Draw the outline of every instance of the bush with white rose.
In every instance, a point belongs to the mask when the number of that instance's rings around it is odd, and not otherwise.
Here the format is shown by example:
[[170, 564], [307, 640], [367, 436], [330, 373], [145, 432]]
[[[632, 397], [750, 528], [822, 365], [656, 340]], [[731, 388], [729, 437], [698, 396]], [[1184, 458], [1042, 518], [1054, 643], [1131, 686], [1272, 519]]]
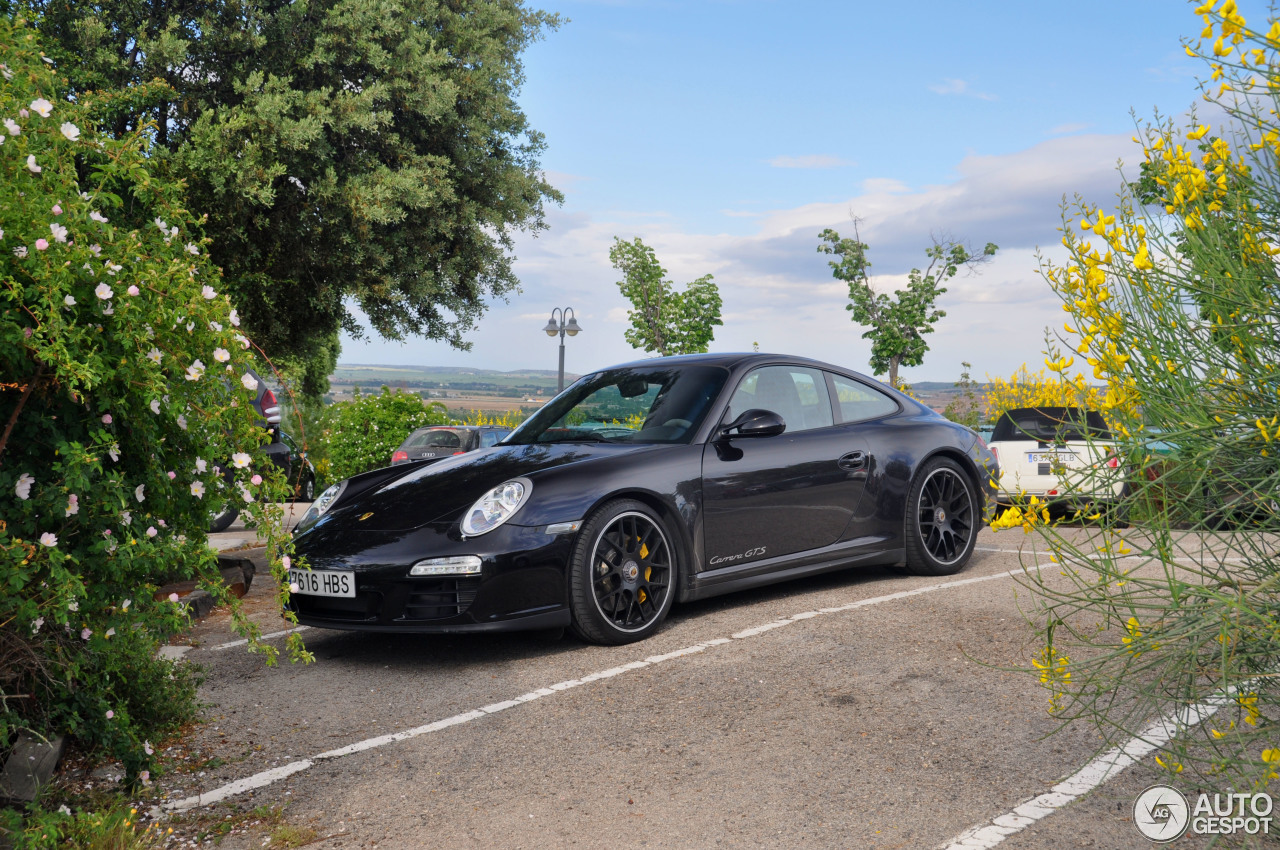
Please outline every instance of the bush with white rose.
[[195, 217], [174, 204], [178, 194], [157, 175], [147, 147], [148, 127], [119, 142], [98, 134], [88, 123], [86, 104], [65, 99], [57, 70], [44, 60], [35, 37], [23, 23], [0, 17], [0, 405], [0, 752], [21, 728], [43, 736], [70, 734], [86, 749], [123, 760], [132, 780], [147, 782], [157, 740], [193, 715], [195, 682], [189, 669], [155, 657], [157, 646], [187, 622], [176, 600], [155, 593], [162, 579], [193, 576], [214, 586], [217, 566], [204, 534], [220, 487], [251, 508], [277, 551], [284, 541], [278, 518], [266, 505], [284, 498], [282, 479], [256, 450], [264, 436], [252, 405], [256, 387], [252, 350], [207, 258]]

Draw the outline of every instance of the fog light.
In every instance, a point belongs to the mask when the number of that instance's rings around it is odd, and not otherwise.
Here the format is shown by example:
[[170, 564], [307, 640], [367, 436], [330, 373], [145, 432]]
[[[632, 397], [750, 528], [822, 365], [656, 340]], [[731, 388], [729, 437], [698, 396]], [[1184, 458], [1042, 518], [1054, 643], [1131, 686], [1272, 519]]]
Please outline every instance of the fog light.
[[482, 560], [477, 556], [454, 556], [448, 557], [429, 559], [418, 562], [411, 569], [409, 575], [414, 576], [476, 575], [481, 574]]

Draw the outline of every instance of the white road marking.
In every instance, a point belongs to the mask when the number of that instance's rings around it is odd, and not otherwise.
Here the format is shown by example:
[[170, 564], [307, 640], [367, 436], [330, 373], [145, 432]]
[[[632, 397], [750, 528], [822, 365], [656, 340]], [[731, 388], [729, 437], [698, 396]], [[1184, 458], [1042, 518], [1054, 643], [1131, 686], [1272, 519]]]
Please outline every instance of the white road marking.
[[[261, 640], [267, 640], [288, 635], [297, 632], [308, 630], [309, 626], [301, 625], [290, 629], [265, 634], [260, 637]], [[210, 651], [216, 651], [229, 649], [241, 646], [247, 645], [248, 639], [240, 639], [218, 645], [209, 648]]]
[[[580, 678], [559, 682], [519, 696], [411, 729], [367, 739], [241, 779], [207, 792], [163, 804], [150, 810], [153, 818], [213, 804], [245, 791], [264, 787], [313, 766], [318, 762], [350, 755], [474, 721], [511, 708], [595, 681], [700, 653], [712, 648], [755, 637], [782, 626], [827, 614], [834, 614], [956, 587], [1006, 578], [1024, 572], [1023, 568], [995, 574], [934, 584], [911, 590], [860, 600], [843, 606], [804, 612], [735, 633], [731, 638], [716, 638], [673, 651], [585, 675]], [[244, 644], [243, 640], [212, 648], [221, 649]], [[279, 632], [265, 637], [279, 636], [288, 632]]]
[[1125, 744], [1107, 751], [1055, 786], [1049, 792], [1033, 798], [986, 824], [974, 827], [941, 846], [942, 850], [984, 850], [991, 848], [1098, 787], [1144, 757], [1163, 746], [1185, 728], [1205, 721], [1230, 702], [1238, 689], [1230, 688], [1225, 693], [1193, 706], [1184, 708], [1155, 722]]

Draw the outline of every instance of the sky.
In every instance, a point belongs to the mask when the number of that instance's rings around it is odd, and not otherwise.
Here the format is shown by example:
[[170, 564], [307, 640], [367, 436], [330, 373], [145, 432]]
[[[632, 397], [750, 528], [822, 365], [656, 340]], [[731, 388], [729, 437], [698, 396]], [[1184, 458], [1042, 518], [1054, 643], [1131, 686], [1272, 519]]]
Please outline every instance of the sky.
[[[644, 239], [678, 287], [712, 273], [724, 302], [712, 352], [759, 350], [811, 357], [869, 374], [870, 342], [849, 316], [847, 286], [832, 277], [817, 236], [826, 227], [851, 236], [856, 216], [877, 291], [901, 289], [935, 237], [999, 245], [998, 256], [974, 275], [955, 277], [937, 304], [948, 314], [936, 324], [923, 365], [902, 370], [905, 381], [955, 381], [967, 361], [975, 378], [1009, 376], [1024, 362], [1035, 372], [1042, 366], [1045, 328], [1060, 331], [1066, 314], [1038, 270], [1037, 254], [1060, 261], [1061, 203], [1075, 194], [1107, 206], [1140, 159], [1134, 124], [1160, 114], [1181, 118], [1201, 103], [1198, 82], [1208, 71], [1181, 46], [1203, 27], [1191, 4], [1170, 0], [1078, 0], [1072, 3], [761, 0], [547, 0], [531, 4], [569, 19], [527, 50], [520, 102], [532, 126], [547, 137], [542, 166], [565, 202], [548, 206], [546, 231], [516, 236], [514, 268], [523, 291], [490, 304], [463, 353], [439, 342], [343, 339], [342, 363], [556, 370], [559, 340], [542, 332], [553, 308], [571, 307], [584, 332], [565, 340], [566, 372], [580, 373], [648, 356], [625, 343], [628, 308], [607, 255], [614, 237]], [[1266, 16], [1256, 2], [1241, 2], [1250, 24]]]

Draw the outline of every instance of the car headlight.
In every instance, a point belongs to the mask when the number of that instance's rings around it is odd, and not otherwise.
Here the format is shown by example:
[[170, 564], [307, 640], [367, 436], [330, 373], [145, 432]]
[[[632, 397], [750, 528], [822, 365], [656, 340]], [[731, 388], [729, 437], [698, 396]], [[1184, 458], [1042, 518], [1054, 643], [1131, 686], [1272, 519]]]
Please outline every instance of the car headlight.
[[525, 478], [515, 478], [505, 482], [487, 493], [468, 509], [461, 523], [461, 532], [467, 536], [478, 536], [497, 528], [515, 514], [528, 499], [532, 490], [532, 482]]
[[301, 528], [313, 523], [326, 513], [330, 508], [341, 496], [347, 487], [348, 481], [344, 480], [329, 487], [316, 498], [299, 522], [297, 527]]

